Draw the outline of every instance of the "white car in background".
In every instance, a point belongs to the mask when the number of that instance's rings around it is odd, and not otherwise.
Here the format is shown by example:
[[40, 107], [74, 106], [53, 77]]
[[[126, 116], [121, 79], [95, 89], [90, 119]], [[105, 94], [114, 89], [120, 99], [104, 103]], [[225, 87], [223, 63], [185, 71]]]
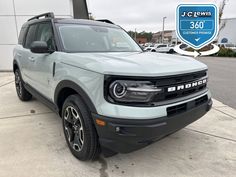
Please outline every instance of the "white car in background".
[[156, 52], [164, 53], [168, 53], [172, 54], [176, 51], [174, 51], [174, 46], [176, 45], [170, 44], [172, 45], [168, 44], [161, 44], [157, 46], [155, 50], [156, 50]]
[[156, 52], [152, 50], [155, 50], [155, 45], [157, 44], [147, 43], [143, 46], [145, 46], [144, 51], [151, 52]]
[[173, 45], [167, 44], [156, 44], [152, 47], [147, 47], [143, 50], [151, 52], [167, 53], [171, 53], [171, 54], [175, 52], [174, 49], [174, 45], [172, 44]]
[[234, 51], [235, 53], [236, 51], [236, 46], [234, 44], [228, 43], [220, 43], [219, 42], [218, 47], [223, 48], [230, 49]]

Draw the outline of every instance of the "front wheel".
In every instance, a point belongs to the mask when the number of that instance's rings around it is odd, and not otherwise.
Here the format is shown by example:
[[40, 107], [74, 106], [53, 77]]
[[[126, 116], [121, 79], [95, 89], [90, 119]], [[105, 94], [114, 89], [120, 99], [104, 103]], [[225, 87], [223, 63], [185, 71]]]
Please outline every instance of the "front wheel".
[[75, 157], [82, 161], [91, 160], [95, 159], [98, 156], [99, 152], [99, 146], [97, 133], [95, 128], [92, 122], [91, 114], [88, 109], [79, 95], [72, 95], [68, 97], [64, 103], [62, 110], [62, 117], [64, 134], [68, 145], [70, 150]]

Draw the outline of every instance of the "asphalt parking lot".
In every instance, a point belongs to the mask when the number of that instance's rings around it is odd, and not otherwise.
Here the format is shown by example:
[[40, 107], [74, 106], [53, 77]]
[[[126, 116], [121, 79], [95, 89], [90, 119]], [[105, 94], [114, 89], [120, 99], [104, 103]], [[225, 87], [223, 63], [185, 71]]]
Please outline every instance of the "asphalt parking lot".
[[236, 109], [236, 62], [236, 58], [231, 58], [211, 57], [201, 57], [197, 59], [208, 65], [209, 71], [209, 86], [211, 90], [213, 97], [227, 105]]
[[75, 159], [69, 151], [65, 142], [60, 118], [45, 106], [35, 99], [29, 102], [22, 102], [17, 98], [14, 86], [13, 77], [13, 73], [0, 73], [0, 158], [0, 176], [29, 177], [51, 176], [56, 177], [76, 177], [83, 176], [94, 177], [98, 176], [102, 177], [125, 176], [155, 176], [167, 177], [178, 176], [183, 177], [188, 176], [192, 176], [196, 177], [201, 176], [213, 177], [228, 176], [236, 177], [236, 110], [227, 106], [214, 99], [214, 105], [212, 110], [205, 116], [196, 122], [172, 135], [141, 150], [127, 154], [121, 154], [108, 158], [101, 157], [98, 161], [90, 162], [82, 162]]

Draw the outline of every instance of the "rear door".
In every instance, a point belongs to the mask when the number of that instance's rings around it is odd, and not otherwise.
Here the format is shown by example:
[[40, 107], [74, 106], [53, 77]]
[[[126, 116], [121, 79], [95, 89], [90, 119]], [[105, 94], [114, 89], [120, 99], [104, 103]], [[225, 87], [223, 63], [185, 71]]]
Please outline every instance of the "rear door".
[[23, 80], [27, 83], [29, 83], [30, 79], [31, 79], [30, 70], [29, 71], [30, 67], [32, 61], [30, 47], [32, 43], [35, 39], [35, 35], [37, 27], [37, 24], [33, 24], [29, 26], [27, 30], [26, 37], [23, 43], [23, 47], [22, 47], [20, 52], [17, 53], [20, 58], [21, 62], [23, 66], [22, 75], [23, 73]]

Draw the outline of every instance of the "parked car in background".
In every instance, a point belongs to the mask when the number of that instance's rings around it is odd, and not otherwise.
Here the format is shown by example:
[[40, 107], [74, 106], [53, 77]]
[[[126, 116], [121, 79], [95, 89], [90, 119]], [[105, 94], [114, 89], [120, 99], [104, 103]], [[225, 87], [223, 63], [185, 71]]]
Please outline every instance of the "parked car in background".
[[183, 43], [180, 45], [180, 49], [185, 50], [189, 48], [191, 48], [186, 44]]
[[160, 44], [162, 45], [158, 45], [155, 50], [156, 50], [156, 52], [164, 53], [168, 53], [172, 54], [176, 51], [174, 51], [174, 46], [176, 45], [170, 44], [172, 45], [166, 44]]
[[224, 48], [234, 50], [232, 51], [236, 52], [236, 45], [229, 43], [219, 43], [218, 45], [220, 48]]
[[148, 42], [150, 43], [145, 43], [144, 45], [145, 47], [149, 47], [153, 46], [153, 43], [152, 43]]
[[152, 47], [147, 47], [143, 50], [152, 52], [167, 53], [171, 53], [171, 54], [175, 52], [174, 49], [174, 45], [172, 44], [173, 45], [167, 44], [156, 44]]
[[156, 52], [154, 50], [156, 49], [153, 47], [146, 47], [145, 46], [144, 51], [149, 52]]
[[144, 51], [155, 52], [156, 52], [156, 48], [161, 45], [164, 45], [162, 44], [152, 44], [150, 45], [145, 47], [144, 50]]

